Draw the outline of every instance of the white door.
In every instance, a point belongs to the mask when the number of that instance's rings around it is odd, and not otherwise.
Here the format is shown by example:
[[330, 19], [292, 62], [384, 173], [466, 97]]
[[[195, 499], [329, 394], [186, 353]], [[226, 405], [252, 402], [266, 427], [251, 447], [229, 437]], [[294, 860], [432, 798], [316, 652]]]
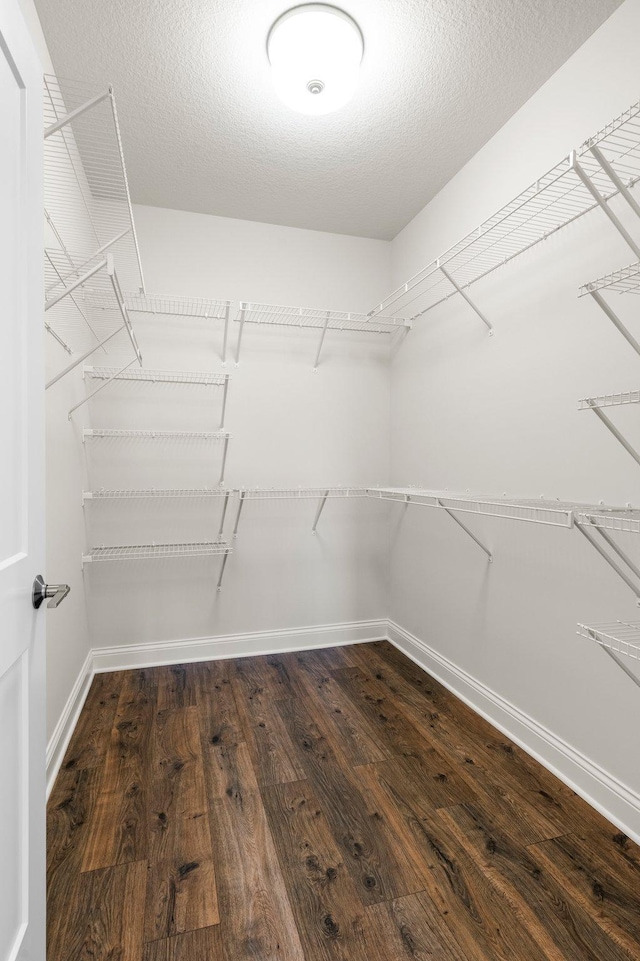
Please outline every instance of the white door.
[[44, 565], [44, 443], [42, 225], [42, 154], [41, 71], [33, 45], [21, 16], [17, 0], [0, 0], [0, 768], [0, 961], [44, 961], [45, 791], [44, 696], [44, 609], [37, 613], [32, 606], [32, 582]]

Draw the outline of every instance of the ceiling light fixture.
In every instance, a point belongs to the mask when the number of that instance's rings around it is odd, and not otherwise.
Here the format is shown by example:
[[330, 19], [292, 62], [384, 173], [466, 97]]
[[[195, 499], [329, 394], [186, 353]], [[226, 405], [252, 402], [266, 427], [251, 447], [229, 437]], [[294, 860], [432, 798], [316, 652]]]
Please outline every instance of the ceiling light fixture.
[[364, 49], [363, 37], [357, 24], [350, 16], [338, 8], [326, 4], [312, 3], [296, 7], [283, 14], [273, 25], [267, 38], [267, 51], [272, 70], [274, 86], [281, 100], [292, 109], [301, 113], [317, 115], [332, 112], [345, 105], [352, 97], [357, 87], [359, 71]]

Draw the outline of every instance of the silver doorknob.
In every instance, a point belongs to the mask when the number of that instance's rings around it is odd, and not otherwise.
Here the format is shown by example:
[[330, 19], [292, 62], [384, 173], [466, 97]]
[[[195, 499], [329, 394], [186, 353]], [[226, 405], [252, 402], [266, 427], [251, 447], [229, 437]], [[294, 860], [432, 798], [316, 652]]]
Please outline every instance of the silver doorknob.
[[56, 608], [69, 593], [71, 589], [69, 585], [64, 584], [50, 585], [45, 583], [41, 575], [37, 575], [33, 583], [32, 596], [32, 604], [35, 609], [39, 609], [45, 599], [49, 599], [48, 608]]

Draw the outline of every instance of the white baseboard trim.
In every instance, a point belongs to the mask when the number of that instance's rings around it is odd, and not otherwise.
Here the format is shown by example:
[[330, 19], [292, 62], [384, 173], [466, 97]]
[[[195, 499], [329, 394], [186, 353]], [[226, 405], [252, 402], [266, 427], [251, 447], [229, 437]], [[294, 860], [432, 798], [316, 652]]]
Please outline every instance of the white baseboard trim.
[[346, 645], [387, 638], [387, 619], [379, 619], [281, 630], [185, 639], [147, 644], [117, 646], [106, 648], [95, 648], [90, 651], [78, 675], [60, 718], [47, 745], [46, 762], [47, 798], [51, 791], [94, 675], [98, 673], [144, 667], [277, 653]]
[[46, 795], [48, 799], [89, 690], [94, 675], [93, 664], [93, 652], [89, 651], [77, 677], [66, 703], [47, 745], [46, 754]]
[[387, 637], [387, 619], [380, 619], [273, 631], [233, 634], [155, 643], [104, 648], [94, 648], [93, 653], [93, 664], [95, 672], [111, 671], [141, 667], [268, 654], [367, 642]]
[[640, 795], [554, 733], [425, 643], [390, 620], [387, 629], [388, 639], [400, 650], [493, 725], [515, 742], [636, 842], [640, 844]]

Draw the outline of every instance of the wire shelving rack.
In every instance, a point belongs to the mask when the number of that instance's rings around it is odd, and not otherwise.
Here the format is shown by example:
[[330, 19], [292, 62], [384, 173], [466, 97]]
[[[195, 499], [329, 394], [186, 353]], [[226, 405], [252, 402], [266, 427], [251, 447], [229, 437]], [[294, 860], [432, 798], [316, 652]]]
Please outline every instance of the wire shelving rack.
[[601, 395], [581, 399], [578, 403], [578, 410], [591, 410], [636, 462], [640, 465], [640, 454], [631, 444], [603, 410], [608, 408], [632, 405], [640, 403], [640, 390], [630, 390]]
[[462, 295], [490, 331], [493, 326], [470, 298], [468, 291], [472, 285], [590, 211], [600, 207], [640, 260], [640, 248], [608, 204], [613, 197], [621, 195], [640, 217], [640, 207], [629, 190], [640, 178], [640, 103], [636, 103], [552, 168], [515, 198], [390, 294], [369, 312], [372, 317], [382, 313], [403, 314], [414, 320], [457, 293]]
[[[229, 326], [232, 302], [227, 300], [204, 298], [171, 296], [144, 292], [124, 292], [124, 301], [130, 313], [151, 316], [170, 317], [176, 320], [188, 319], [223, 323], [223, 339], [221, 353], [222, 364], [226, 365], [227, 355]], [[93, 306], [101, 306], [101, 295], [97, 291], [92, 300]]]
[[125, 288], [144, 289], [144, 282], [130, 198], [114, 92], [111, 86], [99, 86], [45, 74], [44, 83], [44, 125], [45, 219], [71, 270], [80, 266], [72, 251], [85, 262], [101, 251], [111, 250], [117, 254], [118, 271]]
[[229, 495], [229, 490], [218, 488], [169, 488], [165, 489], [159, 488], [137, 489], [100, 489], [82, 492], [83, 505], [86, 500], [116, 500], [137, 498], [138, 499], [177, 498], [196, 498], [225, 497]]
[[306, 307], [286, 306], [240, 302], [238, 313], [234, 320], [240, 324], [239, 328], [236, 352], [236, 364], [239, 363], [241, 347], [245, 324], [319, 329], [321, 331], [313, 366], [317, 371], [327, 331], [347, 331], [372, 334], [393, 334], [410, 329], [412, 323], [405, 318], [384, 316], [372, 317], [365, 314]]
[[133, 438], [166, 439], [200, 440], [215, 441], [223, 441], [229, 439], [231, 435], [226, 431], [219, 431], [211, 432], [141, 429], [85, 429], [83, 431], [83, 438]]
[[134, 381], [148, 383], [157, 383], [191, 385], [223, 388], [219, 431], [223, 431], [227, 402], [230, 375], [226, 373], [217, 374], [210, 372], [151, 369], [143, 367], [131, 369], [133, 361], [122, 368], [106, 366], [85, 366], [83, 372], [85, 378], [100, 380], [101, 384], [69, 410], [69, 419], [74, 411], [87, 402], [105, 387], [115, 381]]
[[188, 442], [219, 442], [223, 443], [223, 450], [218, 484], [223, 485], [225, 473], [229, 443], [231, 435], [226, 431], [216, 431], [212, 432], [200, 431], [163, 430], [143, 429], [85, 429], [83, 431], [83, 443], [88, 439], [143, 440], [164, 440]]
[[640, 678], [619, 655], [638, 661], [640, 657], [640, 622], [632, 622], [617, 621], [590, 626], [579, 623], [577, 627], [577, 635], [594, 642], [603, 649], [606, 653], [636, 685], [640, 687]]
[[594, 641], [601, 646], [616, 653], [640, 660], [640, 622], [630, 622], [616, 621], [590, 626], [578, 623], [578, 634], [586, 639]]
[[83, 565], [97, 562], [102, 563], [106, 562], [157, 559], [173, 559], [191, 557], [222, 556], [222, 561], [216, 586], [218, 593], [221, 589], [222, 581], [228, 557], [234, 549], [225, 542], [219, 540], [210, 542], [174, 543], [157, 543], [145, 545], [103, 546], [93, 548], [82, 557]]
[[312, 534], [316, 534], [319, 520], [328, 499], [361, 498], [366, 496], [366, 488], [350, 487], [300, 487], [296, 488], [241, 488], [237, 490], [238, 496], [238, 503], [233, 532], [233, 538], [237, 536], [239, 523], [245, 501], [286, 500], [317, 500], [318, 504], [312, 526]]

